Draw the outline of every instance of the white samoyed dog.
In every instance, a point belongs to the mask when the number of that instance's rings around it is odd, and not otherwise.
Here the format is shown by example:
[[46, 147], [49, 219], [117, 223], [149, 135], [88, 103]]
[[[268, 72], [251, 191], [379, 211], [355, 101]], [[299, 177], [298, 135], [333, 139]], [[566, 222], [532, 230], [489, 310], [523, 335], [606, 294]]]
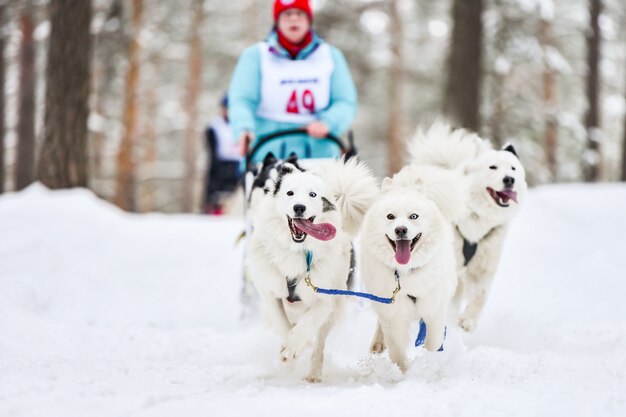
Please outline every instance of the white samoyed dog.
[[408, 147], [412, 158], [411, 166], [435, 166], [450, 170], [460, 170], [464, 173], [468, 188], [467, 210], [461, 218], [457, 219], [454, 233], [459, 272], [459, 283], [455, 298], [455, 304], [459, 314], [459, 325], [465, 330], [470, 332], [475, 329], [499, 262], [508, 225], [525, 199], [527, 188], [524, 169], [513, 146], [508, 144], [501, 150], [493, 149], [489, 143], [478, 136], [463, 129], [453, 129], [445, 123], [436, 123], [426, 132], [419, 130]]
[[383, 182], [380, 195], [365, 216], [361, 236], [361, 275], [367, 291], [379, 296], [389, 297], [399, 288], [391, 304], [373, 304], [378, 316], [377, 329], [370, 348], [373, 353], [380, 353], [387, 348], [391, 359], [404, 372], [408, 366], [406, 352], [412, 338], [410, 331], [414, 322], [423, 320], [426, 325], [425, 347], [431, 351], [438, 350], [443, 344], [449, 307], [457, 284], [456, 260], [454, 250], [454, 221], [460, 217], [465, 209], [466, 188], [461, 173], [433, 167], [408, 166], [392, 178], [386, 178]]
[[322, 373], [325, 339], [340, 314], [342, 302], [341, 298], [317, 293], [306, 282], [308, 277], [313, 285], [321, 288], [344, 289], [350, 272], [351, 240], [357, 232], [364, 215], [377, 193], [377, 182], [368, 167], [354, 159], [322, 162], [306, 171], [294, 157], [286, 161], [278, 161], [269, 154], [249, 197], [253, 228], [247, 250], [247, 265], [250, 276], [260, 295], [261, 304], [269, 319], [282, 338], [280, 361], [290, 362], [301, 355], [309, 343], [313, 344], [310, 370], [306, 380], [319, 383]]

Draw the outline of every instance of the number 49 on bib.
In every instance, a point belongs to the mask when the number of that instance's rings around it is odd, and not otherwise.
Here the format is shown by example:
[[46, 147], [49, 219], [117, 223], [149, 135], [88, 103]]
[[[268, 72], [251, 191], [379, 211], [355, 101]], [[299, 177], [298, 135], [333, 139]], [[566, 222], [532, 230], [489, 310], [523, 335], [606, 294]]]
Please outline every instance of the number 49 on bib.
[[298, 95], [298, 90], [293, 90], [285, 110], [289, 113], [300, 114], [300, 107], [311, 113], [315, 113], [315, 101], [314, 96], [311, 90], [307, 89], [302, 92], [299, 98]]

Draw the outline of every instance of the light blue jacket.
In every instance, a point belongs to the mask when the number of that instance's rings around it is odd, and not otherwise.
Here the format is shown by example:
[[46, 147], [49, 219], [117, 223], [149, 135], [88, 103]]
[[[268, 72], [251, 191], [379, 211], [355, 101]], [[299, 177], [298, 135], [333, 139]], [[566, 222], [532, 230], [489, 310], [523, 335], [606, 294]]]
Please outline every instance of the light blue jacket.
[[[229, 100], [229, 117], [233, 131], [233, 139], [238, 140], [243, 131], [251, 131], [258, 138], [269, 133], [301, 127], [301, 125], [274, 121], [259, 117], [256, 112], [261, 100], [261, 56], [257, 43], [244, 50], [237, 63], [231, 82], [228, 94]], [[334, 69], [331, 76], [331, 85], [330, 98], [328, 107], [316, 113], [316, 118], [325, 123], [333, 135], [340, 136], [349, 128], [356, 114], [357, 104], [356, 89], [343, 54], [336, 48], [329, 45], [334, 65]], [[275, 140], [263, 146], [253, 159], [260, 162], [268, 152], [273, 152], [275, 156], [282, 159], [294, 152], [301, 158], [314, 158], [337, 157], [341, 153], [336, 145], [328, 141], [319, 140], [303, 134], [298, 137], [286, 137], [282, 140]], [[278, 42], [276, 31], [272, 31], [266, 40], [275, 53], [287, 60], [292, 59], [287, 52]], [[296, 56], [296, 60], [305, 60], [324, 41], [313, 32], [313, 41]]]

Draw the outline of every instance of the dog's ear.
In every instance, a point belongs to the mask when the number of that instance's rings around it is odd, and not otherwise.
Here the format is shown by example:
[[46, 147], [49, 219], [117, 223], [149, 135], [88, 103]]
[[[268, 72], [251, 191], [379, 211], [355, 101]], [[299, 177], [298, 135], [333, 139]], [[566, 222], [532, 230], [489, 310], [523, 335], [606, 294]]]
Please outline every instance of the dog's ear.
[[393, 182], [391, 178], [389, 177], [385, 177], [382, 182], [381, 187], [381, 191], [383, 191], [383, 192], [388, 190], [393, 186]]
[[298, 170], [302, 172], [306, 171], [298, 164], [298, 157], [296, 153], [294, 152], [292, 152], [285, 161], [287, 163], [291, 164]]
[[286, 162], [293, 164], [296, 164], [298, 157], [296, 153], [295, 152], [291, 152], [285, 161]]
[[278, 160], [271, 151], [265, 157], [263, 161], [263, 168], [265, 168], [276, 163]]
[[505, 151], [509, 152], [513, 154], [517, 157], [519, 158], [519, 157], [513, 145], [509, 143], [502, 148], [503, 151]]

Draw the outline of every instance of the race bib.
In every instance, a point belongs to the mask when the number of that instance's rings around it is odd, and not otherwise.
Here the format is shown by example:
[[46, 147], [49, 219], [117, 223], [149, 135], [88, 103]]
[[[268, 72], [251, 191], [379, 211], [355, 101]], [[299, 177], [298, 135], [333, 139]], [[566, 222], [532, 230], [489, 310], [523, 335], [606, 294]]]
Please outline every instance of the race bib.
[[212, 121], [211, 125], [216, 135], [217, 142], [216, 150], [219, 160], [237, 161], [241, 159], [241, 156], [238, 149], [238, 144], [233, 141], [231, 128], [229, 124], [225, 122], [223, 118], [219, 117]]
[[259, 44], [261, 56], [261, 100], [257, 112], [257, 116], [279, 122], [306, 124], [316, 120], [315, 113], [327, 108], [329, 104], [331, 75], [334, 69], [330, 48], [327, 44], [322, 44], [309, 56], [304, 60], [290, 60], [277, 56], [271, 52], [268, 44], [264, 42]]

